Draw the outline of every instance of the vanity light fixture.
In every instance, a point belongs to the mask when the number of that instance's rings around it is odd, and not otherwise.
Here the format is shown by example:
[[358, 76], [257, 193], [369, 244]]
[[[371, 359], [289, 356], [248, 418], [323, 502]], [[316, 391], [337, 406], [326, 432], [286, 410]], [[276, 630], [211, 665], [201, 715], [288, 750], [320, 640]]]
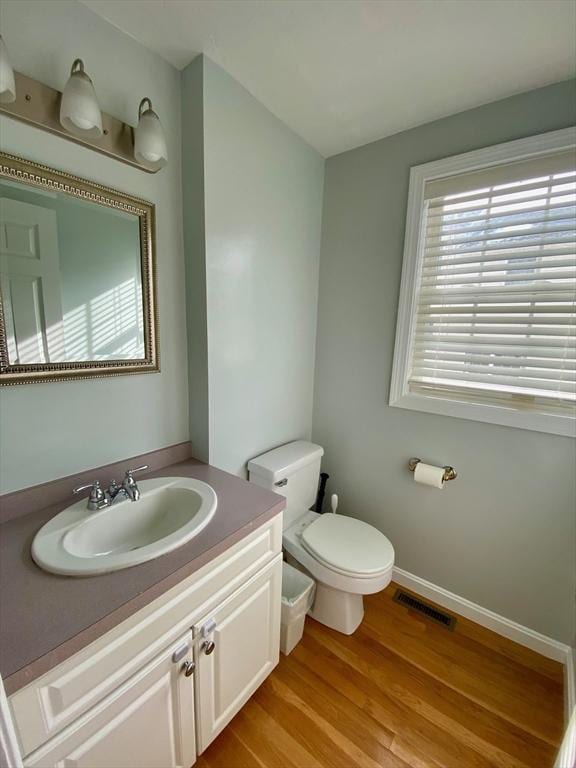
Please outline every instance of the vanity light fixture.
[[139, 104], [139, 120], [134, 135], [134, 156], [137, 162], [154, 171], [158, 170], [167, 165], [167, 144], [164, 130], [157, 114], [153, 111], [151, 100], [146, 97]]
[[61, 92], [12, 68], [5, 43], [0, 34], [0, 114], [62, 137], [137, 168], [146, 173], [154, 174], [167, 165], [168, 158], [167, 143], [163, 127], [148, 97], [142, 100], [139, 107], [139, 120], [136, 128], [111, 115], [101, 111], [93, 84], [85, 70], [83, 61], [78, 58], [73, 62], [67, 83]]
[[14, 71], [11, 65], [8, 53], [7, 48], [1, 35], [0, 36], [0, 103], [13, 103], [16, 99], [16, 92]]
[[74, 135], [92, 139], [96, 139], [102, 137], [102, 116], [92, 81], [85, 71], [82, 59], [76, 59], [73, 63], [69, 77], [62, 94], [60, 109], [60, 124]]

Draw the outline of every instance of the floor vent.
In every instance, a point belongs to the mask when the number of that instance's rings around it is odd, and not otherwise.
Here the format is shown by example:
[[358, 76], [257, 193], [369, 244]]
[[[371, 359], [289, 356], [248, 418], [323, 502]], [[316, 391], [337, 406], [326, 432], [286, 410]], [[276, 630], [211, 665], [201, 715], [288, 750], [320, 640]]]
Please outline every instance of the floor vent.
[[445, 627], [450, 630], [454, 629], [456, 622], [456, 617], [445, 613], [438, 609], [407, 593], [400, 589], [397, 589], [394, 596], [394, 601], [404, 606], [420, 613]]

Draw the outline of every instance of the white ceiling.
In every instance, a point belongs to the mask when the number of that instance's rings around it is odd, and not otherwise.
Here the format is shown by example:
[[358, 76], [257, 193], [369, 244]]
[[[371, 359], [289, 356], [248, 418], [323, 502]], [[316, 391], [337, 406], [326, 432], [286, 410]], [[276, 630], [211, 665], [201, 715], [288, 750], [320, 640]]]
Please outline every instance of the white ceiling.
[[576, 74], [576, 3], [572, 0], [82, 0], [88, 7], [181, 69], [202, 51], [230, 73], [276, 115], [326, 157], [397, 132], [478, 105], [567, 78]]

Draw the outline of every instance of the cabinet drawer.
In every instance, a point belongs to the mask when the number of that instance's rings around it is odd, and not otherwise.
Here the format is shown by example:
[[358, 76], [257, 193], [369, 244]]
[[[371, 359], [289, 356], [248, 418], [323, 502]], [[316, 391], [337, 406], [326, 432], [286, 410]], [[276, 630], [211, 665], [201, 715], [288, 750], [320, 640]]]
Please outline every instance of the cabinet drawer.
[[44, 675], [13, 694], [9, 699], [23, 755], [27, 755], [90, 709], [142, 667], [206, 613], [230, 595], [281, 551], [282, 515], [277, 515], [196, 572], [110, 631]]
[[[99, 765], [117, 768], [190, 768], [196, 758], [194, 723], [194, 678], [185, 676], [182, 669], [183, 660], [192, 660], [192, 633], [189, 631], [85, 715], [66, 728], [58, 735], [26, 758], [24, 764], [25, 768], [94, 768]], [[179, 650], [184, 651], [187, 645], [189, 650], [175, 662], [173, 656]]]

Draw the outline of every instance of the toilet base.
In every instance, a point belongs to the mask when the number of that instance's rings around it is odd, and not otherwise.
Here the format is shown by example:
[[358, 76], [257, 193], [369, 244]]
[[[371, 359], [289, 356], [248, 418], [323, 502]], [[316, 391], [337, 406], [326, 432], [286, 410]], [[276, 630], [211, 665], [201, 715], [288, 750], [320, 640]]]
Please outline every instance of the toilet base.
[[363, 598], [362, 594], [353, 594], [336, 589], [317, 581], [316, 586], [316, 594], [313, 606], [308, 615], [317, 621], [335, 630], [347, 635], [353, 634], [362, 621], [364, 615]]

